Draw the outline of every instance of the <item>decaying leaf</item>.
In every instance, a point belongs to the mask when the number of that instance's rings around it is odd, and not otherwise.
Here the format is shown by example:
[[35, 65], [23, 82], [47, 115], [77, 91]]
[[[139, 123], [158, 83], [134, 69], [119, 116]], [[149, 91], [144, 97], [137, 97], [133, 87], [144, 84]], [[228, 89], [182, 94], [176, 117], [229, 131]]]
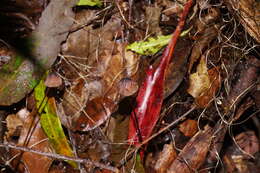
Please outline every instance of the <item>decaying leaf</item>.
[[145, 9], [145, 14], [147, 29], [147, 34], [155, 34], [157, 35], [161, 34], [161, 29], [159, 25], [161, 13], [162, 8], [161, 8], [157, 6], [146, 6]]
[[228, 128], [226, 124], [222, 122], [218, 123], [217, 123], [214, 128], [215, 133], [214, 134], [214, 139], [213, 137], [212, 142], [206, 159], [202, 167], [201, 166], [201, 170], [207, 170], [213, 166], [215, 166], [219, 159], [220, 152], [223, 146], [223, 142], [227, 132]]
[[[56, 113], [56, 106], [55, 99], [53, 98], [49, 98], [44, 109], [45, 113], [41, 114], [40, 122], [43, 129], [46, 135], [47, 135], [51, 145], [54, 149], [56, 153], [64, 155], [73, 157], [75, 155], [74, 154], [71, 148], [65, 135], [60, 121]], [[77, 164], [75, 162], [71, 161], [66, 161], [74, 167], [77, 167]]]
[[75, 119], [72, 123], [72, 129], [75, 130], [84, 131], [88, 131], [93, 129], [97, 127], [103, 123], [104, 121], [108, 119], [108, 118], [111, 114], [116, 108], [116, 107], [115, 103], [111, 100], [107, 98], [106, 98], [99, 97], [92, 100], [90, 100], [84, 108], [84, 111], [81, 112], [80, 116]]
[[197, 67], [197, 71], [189, 76], [190, 84], [188, 89], [187, 92], [195, 98], [195, 101], [198, 107], [203, 108], [207, 107], [210, 103], [212, 99], [213, 99], [221, 84], [221, 80], [218, 67], [215, 67], [209, 70], [208, 71], [206, 61], [204, 56], [202, 56], [200, 62]]
[[1, 56], [4, 56], [9, 57], [9, 61], [2, 65], [0, 69], [0, 105], [4, 105], [5, 106], [10, 105], [17, 102], [23, 98], [24, 98], [24, 96], [36, 86], [38, 81], [37, 80], [39, 77], [39, 72], [40, 67], [38, 70], [33, 66], [32, 62], [31, 62], [8, 45], [8, 46], [0, 42], [1, 48]]
[[[175, 57], [174, 60], [171, 61], [165, 75], [165, 81], [164, 86], [165, 84], [164, 93], [164, 98], [168, 97], [170, 95], [178, 88], [186, 74], [187, 70], [188, 57], [189, 57], [191, 49], [192, 49], [192, 44], [191, 40], [183, 38], [180, 38], [176, 45], [176, 47], [173, 56]], [[160, 59], [157, 60], [160, 61]]]
[[[45, 95], [46, 86], [44, 84], [43, 79], [35, 89], [34, 96], [35, 94], [36, 104], [37, 107], [40, 111], [40, 122], [43, 129], [46, 135], [47, 135], [51, 145], [54, 149], [56, 153], [61, 154], [68, 156], [74, 156], [74, 154], [71, 148], [65, 135], [58, 116], [57, 115], [57, 111], [55, 99], [53, 97], [49, 98]], [[74, 167], [76, 167], [77, 166], [75, 162], [69, 161], [67, 162]]]
[[[89, 95], [87, 89], [84, 85], [85, 85], [84, 79], [80, 78], [74, 81], [72, 86], [67, 90], [66, 91], [63, 97], [63, 101], [61, 106], [59, 108], [59, 113], [61, 113], [60, 117], [63, 125], [67, 126], [65, 127], [70, 127], [71, 125], [71, 121], [69, 120], [79, 116], [84, 108], [87, 102]], [[95, 85], [97, 86], [95, 87], [99, 89], [99, 85]], [[66, 116], [62, 116], [62, 113], [66, 114], [64, 115]], [[93, 90], [96, 91], [98, 93], [99, 90]]]
[[200, 61], [200, 62], [197, 67], [197, 71], [195, 73], [191, 74], [189, 78], [190, 82], [189, 88], [188, 88], [187, 92], [195, 98], [199, 97], [200, 96], [209, 88], [210, 88], [210, 80], [209, 78], [207, 66], [205, 57], [202, 57]]
[[[38, 151], [47, 152], [52, 152], [51, 147], [47, 138], [40, 125], [38, 116], [35, 118], [31, 116], [31, 114], [25, 109], [21, 109], [16, 115], [12, 115], [8, 119], [7, 123], [9, 128], [11, 125], [14, 129], [14, 126], [9, 123], [15, 123], [13, 122], [18, 120], [22, 122], [22, 128], [20, 123], [18, 123], [16, 129], [12, 135], [10, 130], [8, 133], [9, 139], [6, 139], [10, 142], [14, 142], [13, 140], [9, 140], [13, 138], [10, 136], [14, 136], [14, 138], [18, 138], [17, 146], [26, 146], [30, 148]], [[19, 155], [22, 152], [14, 149], [11, 150], [12, 156], [16, 156], [18, 158], [13, 160], [12, 164], [15, 168], [19, 164], [18, 168], [20, 172], [24, 172], [25, 170], [31, 173], [34, 172], [44, 173], [48, 172], [50, 166], [53, 160], [53, 159], [43, 155], [40, 155], [29, 152], [23, 152], [20, 159]], [[28, 134], [30, 134], [28, 139], [26, 140]], [[30, 128], [33, 127], [35, 128]], [[19, 131], [20, 128], [20, 133]], [[16, 133], [19, 132], [18, 134]]]
[[212, 139], [213, 132], [214, 132], [212, 128], [208, 127], [206, 127], [206, 129], [202, 131], [200, 131], [194, 136], [192, 138], [185, 146], [179, 154], [178, 156], [173, 162], [167, 171], [167, 173], [191, 173], [199, 169], [202, 164], [203, 164], [209, 149]]

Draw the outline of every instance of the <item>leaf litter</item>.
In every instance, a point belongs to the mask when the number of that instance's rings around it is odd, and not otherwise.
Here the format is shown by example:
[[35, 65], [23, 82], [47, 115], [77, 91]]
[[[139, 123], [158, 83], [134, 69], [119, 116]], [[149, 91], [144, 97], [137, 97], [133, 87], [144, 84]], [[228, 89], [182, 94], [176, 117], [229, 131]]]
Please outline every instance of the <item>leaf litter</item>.
[[[77, 6], [73, 7], [75, 19], [71, 13], [66, 17], [62, 16], [64, 24], [56, 23], [56, 29], [49, 33], [55, 33], [58, 29], [63, 38], [49, 34], [39, 42], [39, 60], [51, 49], [52, 57], [47, 63], [49, 74], [41, 79], [36, 76], [36, 80], [26, 83], [29, 79], [23, 71], [33, 72], [34, 66], [30, 59], [25, 58], [22, 63], [32, 64], [31, 69], [22, 66], [13, 55], [24, 55], [16, 41], [30, 36], [30, 32], [37, 32], [46, 34], [46, 30], [41, 30], [36, 22], [39, 18], [30, 16], [43, 12], [45, 8], [61, 8], [60, 3], [37, 2], [35, 7], [40, 11], [20, 10], [14, 15], [5, 10], [0, 11], [1, 16], [18, 19], [20, 24], [15, 23], [10, 30], [4, 30], [10, 23], [1, 29], [0, 66], [1, 74], [6, 71], [27, 78], [21, 86], [14, 77], [0, 76], [0, 80], [13, 83], [10, 87], [4, 81], [2, 87], [8, 88], [0, 90], [1, 109], [6, 128], [2, 137], [4, 142], [0, 147], [7, 152], [0, 160], [1, 169], [17, 172], [144, 172], [162, 173], [167, 172], [205, 172], [209, 171], [222, 172], [258, 172], [259, 152], [259, 90], [259, 22], [256, 8], [260, 2], [251, 0], [247, 3], [243, 0], [238, 2], [225, 0], [209, 1], [198, 0], [192, 3], [189, 13], [185, 9], [185, 4], [192, 1], [183, 0], [181, 1], [159, 0], [154, 2], [142, 1], [138, 2], [128, 1], [79, 1]], [[168, 44], [172, 32], [178, 29], [178, 22], [183, 22], [185, 34], [178, 39], [173, 54], [164, 55], [172, 44]], [[39, 21], [47, 21], [46, 28], [57, 20], [52, 17], [45, 13]], [[40, 82], [42, 92], [35, 95], [39, 86], [32, 93], [29, 92]], [[139, 109], [150, 108], [141, 118]], [[188, 13], [186, 20], [181, 19], [183, 10]], [[43, 43], [49, 38], [56, 45], [46, 42], [47, 48]], [[9, 39], [5, 33], [15, 32]], [[62, 138], [53, 139], [53, 135], [57, 137], [62, 133]], [[158, 71], [162, 72], [154, 82]], [[67, 33], [67, 39], [60, 43]], [[46, 24], [40, 22], [40, 28]], [[72, 4], [62, 4], [67, 7]], [[74, 24], [68, 28], [73, 20]], [[61, 144], [54, 147], [54, 143]]]

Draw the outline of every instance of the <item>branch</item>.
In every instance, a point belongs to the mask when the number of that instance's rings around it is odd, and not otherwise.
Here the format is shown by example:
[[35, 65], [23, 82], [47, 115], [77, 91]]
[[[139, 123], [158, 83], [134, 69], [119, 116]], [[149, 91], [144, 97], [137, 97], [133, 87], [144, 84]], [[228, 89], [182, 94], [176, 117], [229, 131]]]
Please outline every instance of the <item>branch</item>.
[[50, 157], [55, 159], [66, 160], [73, 161], [79, 163], [95, 165], [93, 166], [103, 169], [110, 170], [110, 171], [118, 173], [120, 171], [117, 168], [110, 166], [97, 162], [92, 161], [88, 159], [84, 159], [80, 158], [70, 157], [58, 154], [45, 152], [24, 147], [14, 145], [6, 143], [0, 143], [0, 147], [9, 148], [10, 148], [26, 152], [30, 152], [36, 154], [45, 156]]

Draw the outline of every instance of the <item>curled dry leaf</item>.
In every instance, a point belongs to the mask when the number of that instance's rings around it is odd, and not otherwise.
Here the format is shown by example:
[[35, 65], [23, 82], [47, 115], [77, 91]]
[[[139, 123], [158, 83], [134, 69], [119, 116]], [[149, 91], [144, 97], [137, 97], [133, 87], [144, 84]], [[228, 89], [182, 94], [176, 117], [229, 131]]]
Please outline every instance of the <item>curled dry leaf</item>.
[[215, 68], [211, 68], [213, 69], [208, 70], [208, 73], [210, 81], [210, 85], [208, 89], [206, 90], [205, 91], [201, 96], [197, 97], [195, 101], [198, 107], [199, 106], [200, 108], [204, 108], [208, 106], [210, 102], [214, 97], [220, 87], [221, 83], [221, 78], [219, 72], [219, 68], [217, 67]]
[[23, 122], [19, 117], [19, 116], [15, 114], [11, 114], [7, 116], [6, 121], [7, 131], [5, 135], [6, 139], [9, 141], [13, 140], [12, 139], [12, 137], [19, 137], [23, 124]]
[[183, 8], [183, 6], [177, 1], [175, 2], [169, 2], [171, 3], [167, 5], [166, 3], [166, 8], [165, 11], [164, 9], [162, 13], [168, 16], [175, 14], [179, 15], [181, 12]]
[[221, 84], [221, 80], [218, 67], [215, 67], [209, 70], [208, 71], [206, 61], [204, 56], [202, 56], [200, 62], [197, 67], [197, 71], [195, 73], [191, 74], [189, 78], [190, 84], [188, 89], [187, 92], [195, 98], [195, 101], [198, 107], [203, 108], [207, 107], [210, 103], [211, 100], [213, 99]]
[[[20, 132], [18, 142], [15, 144], [18, 146], [25, 146], [25, 142], [26, 143], [28, 144], [26, 146], [30, 148], [38, 151], [47, 152], [52, 152], [49, 142], [42, 129], [40, 125], [38, 116], [37, 115], [34, 119], [31, 115], [26, 109], [22, 109], [15, 115], [11, 115], [7, 122], [7, 127], [11, 127], [15, 128], [9, 123], [13, 123], [13, 121], [17, 122], [17, 121], [22, 122], [22, 127]], [[46, 156], [42, 155], [35, 154], [30, 152], [24, 152], [21, 157], [15, 157], [18, 158], [13, 160], [12, 164], [15, 168], [18, 164], [19, 171], [24, 172], [24, 170], [26, 170], [31, 173], [35, 172], [44, 173], [48, 172], [50, 166], [52, 162], [52, 159]], [[16, 156], [22, 152], [14, 149], [11, 149], [11, 152], [12, 156]], [[26, 138], [28, 134], [31, 134], [29, 138], [28, 143], [26, 142]], [[12, 134], [8, 133], [9, 137], [13, 135], [17, 137], [17, 134]], [[19, 122], [17, 125], [18, 130], [21, 124]], [[17, 160], [20, 159], [22, 160]]]
[[197, 67], [197, 71], [189, 76], [189, 87], [187, 91], [187, 92], [195, 98], [199, 97], [200, 96], [209, 88], [210, 88], [210, 80], [209, 78], [207, 66], [205, 56], [201, 57], [201, 58], [200, 62]]

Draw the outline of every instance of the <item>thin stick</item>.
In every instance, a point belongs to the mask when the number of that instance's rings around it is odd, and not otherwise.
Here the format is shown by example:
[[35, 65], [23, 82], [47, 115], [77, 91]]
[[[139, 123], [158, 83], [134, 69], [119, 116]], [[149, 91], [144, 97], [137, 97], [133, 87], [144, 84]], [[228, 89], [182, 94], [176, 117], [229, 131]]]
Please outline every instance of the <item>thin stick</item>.
[[18, 150], [25, 152], [30, 152], [36, 154], [45, 156], [50, 157], [56, 159], [64, 160], [68, 160], [80, 163], [95, 165], [93, 166], [103, 169], [109, 170], [113, 172], [119, 172], [119, 170], [117, 168], [110, 166], [97, 162], [92, 161], [88, 159], [77, 158], [73, 157], [69, 157], [67, 156], [54, 153], [50, 153], [37, 150], [36, 150], [29, 148], [18, 146], [7, 143], [0, 143], [0, 147], [9, 148], [10, 148]]

